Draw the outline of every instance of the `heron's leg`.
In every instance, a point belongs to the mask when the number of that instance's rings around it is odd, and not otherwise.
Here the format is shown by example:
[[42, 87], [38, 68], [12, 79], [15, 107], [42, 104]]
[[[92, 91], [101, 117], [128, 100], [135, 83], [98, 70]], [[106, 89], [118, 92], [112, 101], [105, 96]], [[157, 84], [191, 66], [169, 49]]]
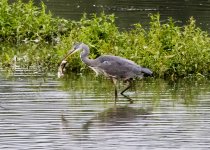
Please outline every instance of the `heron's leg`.
[[123, 95], [125, 95], [123, 93], [129, 89], [130, 87], [131, 89], [132, 84], [131, 80], [127, 80], [126, 83], [128, 84], [126, 88], [120, 93]]
[[114, 82], [115, 90], [115, 103], [118, 97], [117, 86], [117, 79], [113, 78], [112, 79], [113, 84]]
[[130, 101], [130, 103], [133, 103], [133, 100], [128, 96], [123, 93], [128, 90], [130, 87], [131, 89], [132, 84], [132, 80], [128, 80], [126, 81], [128, 85], [127, 86], [121, 93], [121, 95], [122, 95]]

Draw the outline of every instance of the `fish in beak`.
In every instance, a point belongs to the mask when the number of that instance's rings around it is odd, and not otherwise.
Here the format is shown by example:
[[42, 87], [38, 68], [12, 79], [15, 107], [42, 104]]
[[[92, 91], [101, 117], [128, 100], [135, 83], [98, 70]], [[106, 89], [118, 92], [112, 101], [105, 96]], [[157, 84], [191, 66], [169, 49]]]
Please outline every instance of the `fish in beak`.
[[63, 60], [60, 65], [58, 69], [58, 75], [57, 73], [58, 78], [60, 78], [64, 76], [65, 68], [65, 67], [67, 63], [67, 61], [65, 60]]
[[58, 78], [60, 78], [64, 76], [65, 68], [65, 67], [67, 63], [66, 59], [73, 54], [80, 50], [81, 50], [82, 43], [77, 43], [77, 45], [76, 43], [70, 51], [69, 49], [69, 51], [66, 56], [65, 56], [61, 62], [60, 66], [58, 68]]
[[58, 68], [58, 73], [57, 74], [58, 78], [60, 78], [64, 76], [65, 68], [67, 63], [66, 59], [72, 54], [73, 54], [75, 50], [73, 49], [68, 52], [68, 53], [61, 62]]
[[69, 51], [62, 61], [61, 62], [58, 68], [58, 75], [57, 73], [58, 78], [60, 78], [64, 76], [65, 68], [67, 63], [66, 59], [71, 55], [80, 50], [82, 49], [78, 48], [79, 45], [77, 44], [72, 48], [74, 49], [69, 50]]

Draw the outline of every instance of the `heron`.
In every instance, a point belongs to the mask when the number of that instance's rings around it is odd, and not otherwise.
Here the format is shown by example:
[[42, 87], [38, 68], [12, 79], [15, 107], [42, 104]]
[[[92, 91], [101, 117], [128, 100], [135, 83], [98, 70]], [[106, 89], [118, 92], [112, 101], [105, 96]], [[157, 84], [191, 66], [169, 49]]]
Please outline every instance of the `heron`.
[[104, 55], [100, 56], [95, 59], [90, 59], [88, 56], [90, 52], [89, 46], [83, 43], [75, 43], [73, 47], [67, 54], [64, 58], [62, 62], [61, 61], [60, 70], [61, 74], [58, 75], [61, 76], [63, 75], [63, 68], [64, 68], [67, 61], [66, 59], [71, 55], [79, 51], [81, 51], [80, 56], [81, 59], [83, 63], [84, 63], [94, 71], [95, 71], [96, 75], [102, 74], [103, 75], [111, 79], [114, 84], [115, 90], [115, 101], [116, 101], [118, 97], [117, 84], [117, 80], [121, 80], [128, 84], [127, 85], [125, 89], [120, 93], [122, 95], [130, 100], [132, 100], [132, 99], [125, 95], [124, 92], [131, 88], [133, 78], [142, 78], [145, 76], [143, 75], [151, 76], [153, 73], [150, 69], [142, 67], [134, 62], [125, 58], [120, 57], [118, 56], [108, 55]]

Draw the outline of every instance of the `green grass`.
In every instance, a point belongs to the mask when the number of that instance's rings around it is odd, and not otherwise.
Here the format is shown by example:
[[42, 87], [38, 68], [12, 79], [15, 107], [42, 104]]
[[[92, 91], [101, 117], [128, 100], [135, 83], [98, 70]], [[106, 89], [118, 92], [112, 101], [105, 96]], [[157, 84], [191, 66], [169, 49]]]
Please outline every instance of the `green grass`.
[[[11, 68], [14, 60], [14, 55], [17, 59], [17, 64], [26, 68], [34, 67], [41, 72], [56, 72], [58, 66], [63, 57], [75, 42], [83, 42], [89, 45], [91, 53], [89, 57], [95, 58], [101, 55], [106, 54], [118, 55], [130, 59], [143, 66], [150, 68], [154, 73], [156, 77], [167, 78], [175, 78], [192, 76], [201, 77], [208, 77], [210, 72], [210, 38], [208, 33], [200, 29], [196, 24], [196, 21], [192, 16], [184, 26], [178, 26], [172, 18], [168, 18], [164, 23], [160, 22], [160, 14], [154, 14], [150, 15], [150, 27], [146, 30], [139, 24], [135, 24], [131, 30], [126, 30], [120, 31], [115, 23], [115, 14], [107, 15], [103, 13], [96, 15], [97, 14], [88, 15], [84, 14], [80, 21], [68, 20], [52, 17], [51, 13], [46, 11], [46, 7], [42, 2], [40, 7], [35, 6], [32, 1], [25, 3], [18, 1], [10, 5], [8, 4], [7, 0], [0, 1], [0, 41], [0, 66], [8, 69]], [[69, 59], [68, 71], [77, 72], [90, 70], [79, 60], [80, 58], [76, 54]]]

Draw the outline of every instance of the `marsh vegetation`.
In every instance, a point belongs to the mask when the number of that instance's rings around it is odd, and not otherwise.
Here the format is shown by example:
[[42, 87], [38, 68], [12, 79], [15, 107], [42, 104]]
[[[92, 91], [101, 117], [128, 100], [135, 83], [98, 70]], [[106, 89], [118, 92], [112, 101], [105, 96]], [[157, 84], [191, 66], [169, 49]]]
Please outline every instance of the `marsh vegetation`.
[[[159, 14], [150, 14], [151, 19], [149, 28], [145, 29], [140, 23], [132, 25], [132, 28], [128, 30], [120, 30], [115, 23], [115, 15], [102, 13], [89, 15], [84, 14], [80, 21], [69, 20], [61, 18], [54, 18], [51, 13], [46, 11], [46, 6], [42, 2], [39, 7], [34, 5], [32, 1], [24, 3], [20, 0], [9, 5], [8, 0], [2, 0], [0, 3], [1, 18], [0, 25], [0, 66], [8, 70], [14, 69], [14, 66], [17, 65], [23, 68], [33, 69], [37, 72], [56, 72], [60, 61], [71, 47], [73, 43], [80, 41], [89, 45], [91, 53], [91, 58], [95, 58], [101, 55], [106, 54], [118, 55], [130, 59], [143, 66], [150, 68], [153, 70], [156, 77], [166, 78], [175, 79], [173, 78], [194, 76], [199, 77], [208, 77], [210, 70], [210, 40], [209, 33], [201, 30], [196, 24], [196, 21], [192, 16], [185, 25], [181, 26], [172, 17], [162, 22]], [[77, 55], [68, 59], [69, 63], [67, 70], [75, 72], [85, 72], [90, 70], [82, 63]]]

